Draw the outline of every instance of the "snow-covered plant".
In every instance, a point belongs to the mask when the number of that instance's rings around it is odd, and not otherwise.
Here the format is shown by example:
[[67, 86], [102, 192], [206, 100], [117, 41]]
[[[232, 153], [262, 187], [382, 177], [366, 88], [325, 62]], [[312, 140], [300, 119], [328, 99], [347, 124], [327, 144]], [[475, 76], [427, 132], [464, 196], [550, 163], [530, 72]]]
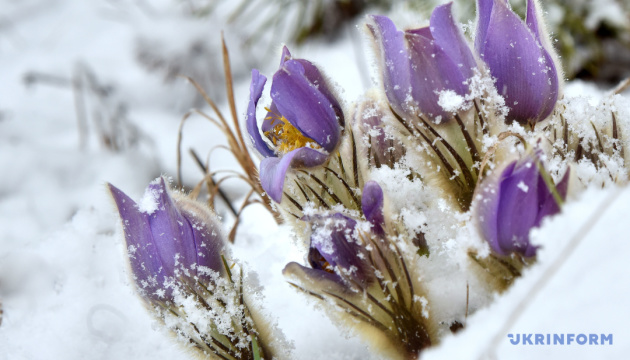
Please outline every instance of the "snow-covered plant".
[[454, 21], [451, 12], [451, 3], [436, 7], [431, 16], [430, 26], [403, 32], [397, 30], [393, 22], [385, 16], [371, 16], [367, 26], [375, 39], [378, 50], [384, 89], [390, 104], [399, 116], [411, 118], [412, 124], [416, 124], [415, 117], [425, 117], [438, 124], [443, 120], [448, 120], [449, 115], [439, 103], [439, 92], [444, 91], [451, 91], [460, 96], [468, 94], [468, 85], [464, 82], [473, 75], [473, 70], [478, 66], [469, 47]]
[[282, 356], [287, 349], [277, 350], [271, 327], [266, 319], [262, 318], [257, 307], [250, 305], [252, 289], [244, 283], [242, 267], [239, 274], [234, 273], [226, 243], [215, 215], [201, 204], [170, 190], [161, 176], [149, 185], [142, 200], [138, 204], [111, 184], [108, 185], [121, 217], [127, 248], [128, 259], [136, 289], [150, 311], [185, 343], [189, 343], [203, 355], [211, 359], [258, 359]]
[[303, 219], [311, 224], [310, 244], [308, 254], [308, 266], [303, 266], [295, 262], [289, 263], [283, 272], [294, 286], [307, 294], [325, 302], [330, 313], [341, 320], [343, 325], [353, 327], [370, 338], [371, 342], [402, 358], [415, 358], [421, 350], [431, 345], [434, 341], [435, 331], [431, 322], [422, 284], [413, 276], [407, 263], [408, 258], [402, 254], [412, 248], [412, 244], [397, 236], [395, 227], [386, 223], [384, 213], [384, 198], [382, 190], [375, 181], [367, 181], [362, 192], [362, 209], [365, 219], [354, 219], [339, 213]]
[[[238, 121], [227, 51], [224, 47], [227, 96], [233, 121], [231, 125], [197, 83], [193, 83], [215, 112], [217, 120], [197, 110], [226, 134], [228, 145], [244, 172], [215, 180], [216, 173], [201, 165], [205, 176], [188, 198], [170, 191], [162, 179], [150, 185], [140, 206], [110, 185], [123, 221], [133, 275], [142, 297], [165, 324], [204, 352], [226, 359], [283, 356], [267, 324], [250, 304], [242, 275], [234, 277], [226, 246], [213, 216], [194, 200], [205, 182], [212, 202], [221, 182], [233, 176], [246, 181], [251, 187], [241, 208], [258, 201], [297, 236], [305, 255], [287, 264], [283, 272], [290, 284], [326, 310], [339, 326], [361, 335], [378, 351], [394, 359], [416, 359], [423, 350], [465, 326], [467, 315], [484, 306], [526, 273], [544, 243], [534, 243], [529, 233], [562, 210], [562, 205], [589, 184], [603, 186], [628, 183], [627, 134], [630, 129], [630, 101], [614, 93], [607, 96], [596, 106], [585, 99], [564, 99], [562, 92], [562, 73], [536, 0], [527, 0], [525, 21], [512, 11], [507, 0], [478, 0], [475, 39], [468, 39], [451, 14], [451, 3], [435, 7], [427, 27], [400, 31], [390, 18], [376, 15], [367, 17], [365, 29], [374, 49], [378, 85], [349, 107], [320, 68], [308, 60], [295, 58], [283, 46], [280, 65], [270, 84], [270, 105], [258, 106], [268, 79], [253, 69], [244, 132]], [[262, 156], [258, 173], [251, 153]]]
[[[401, 31], [385, 16], [369, 16], [366, 25], [368, 35], [373, 41], [380, 83], [346, 111], [345, 122], [341, 121], [341, 100], [330, 101], [331, 88], [313, 64], [302, 59], [294, 69], [287, 67], [288, 51], [284, 50], [282, 63], [271, 88], [273, 103], [262, 126], [268, 142], [259, 133], [255, 109], [265, 82], [254, 70], [247, 119], [253, 147], [266, 157], [261, 163], [261, 182], [281, 213], [305, 244], [305, 263], [291, 262], [283, 270], [292, 285], [323, 305], [338, 324], [365, 336], [373, 346], [394, 358], [415, 358], [422, 349], [439, 342], [443, 336], [462, 327], [467, 314], [487, 304], [494, 292], [505, 290], [535, 262], [537, 249], [545, 245], [532, 243], [528, 234], [548, 217], [559, 213], [565, 200], [594, 179], [626, 184], [627, 180], [623, 134], [630, 125], [628, 115], [620, 122], [614, 95], [601, 106], [609, 120], [603, 121], [595, 109], [576, 109], [587, 105], [562, 99], [562, 76], [536, 1], [527, 1], [527, 18], [523, 22], [503, 0], [479, 0], [476, 39], [468, 40], [453, 19], [450, 3], [435, 8], [428, 27]], [[289, 151], [327, 152], [310, 165], [305, 159], [295, 163], [281, 149], [288, 146]], [[461, 307], [453, 306], [454, 282], [472, 290]], [[303, 142], [288, 141], [286, 123], [298, 128], [298, 134], [316, 133]], [[276, 80], [293, 77], [306, 80], [303, 88], [276, 85]], [[270, 178], [269, 162], [283, 164]], [[587, 168], [608, 174], [586, 178]], [[283, 129], [272, 130], [277, 118]], [[331, 131], [333, 122], [344, 129]], [[291, 105], [280, 110], [280, 100]], [[334, 144], [321, 141], [330, 138]]]

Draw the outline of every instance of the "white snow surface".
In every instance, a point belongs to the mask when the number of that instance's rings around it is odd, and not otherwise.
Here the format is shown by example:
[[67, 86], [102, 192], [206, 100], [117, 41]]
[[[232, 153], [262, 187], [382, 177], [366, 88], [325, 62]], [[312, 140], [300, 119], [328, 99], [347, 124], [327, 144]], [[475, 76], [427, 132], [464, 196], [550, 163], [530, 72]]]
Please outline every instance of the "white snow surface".
[[[134, 59], [134, 41], [149, 30], [152, 16], [129, 1], [26, 0], [21, 2], [0, 0], [0, 131], [0, 302], [3, 310], [0, 328], [0, 359], [184, 359], [189, 353], [145, 311], [128, 278], [122, 229], [104, 183], [110, 182], [138, 201], [146, 185], [161, 173], [175, 177], [177, 128], [184, 112], [179, 106], [195, 94], [182, 83], [164, 85], [160, 76], [145, 71]], [[421, 359], [593, 359], [625, 359], [630, 351], [630, 290], [627, 257], [630, 252], [630, 188], [589, 189], [533, 233], [534, 241], [541, 245], [537, 264], [487, 308], [481, 309], [468, 317], [465, 329], [424, 353]], [[359, 338], [341, 332], [313, 303], [291, 289], [280, 272], [288, 261], [303, 261], [305, 250], [294, 243], [289, 227], [277, 226], [261, 206], [245, 210], [233, 254], [256, 272], [263, 290], [265, 308], [295, 346], [294, 359], [378, 359]], [[28, 71], [50, 74], [70, 80], [78, 62], [89, 65], [101, 83], [115, 86], [107, 104], [125, 103], [131, 124], [143, 134], [138, 144], [116, 153], [100, 145], [97, 124], [92, 118], [88, 123], [88, 135], [81, 146], [71, 86], [39, 83], [26, 88], [22, 79]], [[364, 91], [356, 61], [366, 61], [349, 50], [360, 35], [346, 35], [334, 44], [316, 43], [292, 51], [295, 56], [314, 59], [342, 89], [346, 101], [351, 101]], [[613, 334], [613, 345], [511, 345], [506, 333]], [[212, 146], [224, 143], [221, 133], [199, 118], [192, 117], [184, 131], [184, 149], [195, 147], [203, 157]], [[242, 116], [247, 104], [248, 78], [236, 83], [237, 106]], [[183, 179], [193, 182], [200, 178], [199, 171], [187, 155], [183, 158]], [[236, 168], [227, 156], [212, 157], [215, 168]], [[602, 92], [580, 82], [574, 93], [586, 93], [597, 98]], [[218, 38], [220, 28], [208, 25], [207, 36]], [[178, 36], [171, 36], [169, 48], [179, 48]], [[270, 76], [277, 63], [260, 70]], [[242, 189], [236, 186], [227, 188], [232, 195]], [[143, 208], [150, 212], [150, 201]]]

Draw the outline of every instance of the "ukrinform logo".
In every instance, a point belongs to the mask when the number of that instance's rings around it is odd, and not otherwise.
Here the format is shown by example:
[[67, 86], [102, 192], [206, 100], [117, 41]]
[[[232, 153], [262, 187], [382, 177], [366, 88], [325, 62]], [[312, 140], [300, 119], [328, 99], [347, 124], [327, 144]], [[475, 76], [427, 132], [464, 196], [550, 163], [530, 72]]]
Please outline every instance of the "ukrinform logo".
[[511, 344], [516, 345], [571, 345], [575, 343], [579, 345], [613, 345], [613, 334], [556, 334], [542, 334], [538, 333], [534, 334], [527, 334], [508, 334], [507, 336], [510, 340]]

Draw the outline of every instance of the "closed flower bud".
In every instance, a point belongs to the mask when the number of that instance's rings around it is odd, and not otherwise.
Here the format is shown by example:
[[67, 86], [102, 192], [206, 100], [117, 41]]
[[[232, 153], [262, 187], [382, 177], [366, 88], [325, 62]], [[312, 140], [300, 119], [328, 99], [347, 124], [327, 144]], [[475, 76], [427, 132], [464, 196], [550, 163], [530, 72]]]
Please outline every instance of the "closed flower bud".
[[142, 201], [138, 204], [117, 188], [110, 184], [108, 186], [116, 204], [121, 218], [133, 277], [140, 294], [151, 303], [164, 303], [171, 300], [172, 284], [175, 279], [186, 279], [191, 285], [199, 281], [208, 285], [214, 273], [223, 274], [225, 270], [220, 256], [224, 251], [224, 241], [219, 227], [210, 211], [197, 203], [180, 195], [171, 193], [163, 178], [159, 178], [150, 184]]
[[490, 176], [484, 180], [478, 189], [475, 198], [474, 211], [481, 235], [487, 241], [494, 252], [503, 256], [516, 253], [526, 257], [530, 257], [536, 255], [536, 247], [530, 243], [529, 233], [532, 228], [538, 227], [546, 216], [554, 215], [560, 211], [558, 201], [554, 196], [553, 191], [557, 191], [556, 195], [564, 200], [566, 196], [569, 176], [568, 171], [560, 182], [556, 185], [556, 189], [550, 189], [544, 179], [540, 170], [542, 166], [536, 154], [529, 154], [522, 159], [511, 163], [501, 171]]
[[440, 91], [450, 90], [459, 95], [464, 95], [469, 91], [466, 82], [473, 74], [473, 69], [477, 66], [473, 55], [461, 32], [453, 20], [451, 9], [452, 2], [435, 8], [430, 19], [430, 26], [412, 30], [398, 31], [392, 21], [384, 16], [370, 16], [368, 27], [377, 45], [385, 92], [392, 108], [401, 116], [407, 115], [413, 117], [421, 114], [438, 123], [448, 115], [438, 103]]
[[477, 0], [478, 20], [475, 41], [476, 50], [487, 65], [491, 74], [496, 80], [497, 92], [504, 97], [506, 104], [509, 108], [508, 121], [517, 121], [524, 124], [538, 122], [548, 117], [553, 110], [559, 95], [561, 75], [554, 61], [554, 54], [544, 29], [544, 24], [534, 0], [527, 0], [527, 15], [525, 23], [510, 9], [508, 0]]

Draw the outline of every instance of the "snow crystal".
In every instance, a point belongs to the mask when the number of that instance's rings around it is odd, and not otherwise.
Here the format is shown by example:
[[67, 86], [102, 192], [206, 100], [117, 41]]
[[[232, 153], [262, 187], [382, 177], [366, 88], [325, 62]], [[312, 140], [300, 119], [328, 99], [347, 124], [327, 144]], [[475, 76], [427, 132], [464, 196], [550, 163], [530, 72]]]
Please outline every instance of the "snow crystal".
[[438, 103], [446, 112], [455, 113], [463, 109], [465, 105], [465, 97], [461, 96], [452, 90], [444, 90], [438, 93], [439, 97]]

